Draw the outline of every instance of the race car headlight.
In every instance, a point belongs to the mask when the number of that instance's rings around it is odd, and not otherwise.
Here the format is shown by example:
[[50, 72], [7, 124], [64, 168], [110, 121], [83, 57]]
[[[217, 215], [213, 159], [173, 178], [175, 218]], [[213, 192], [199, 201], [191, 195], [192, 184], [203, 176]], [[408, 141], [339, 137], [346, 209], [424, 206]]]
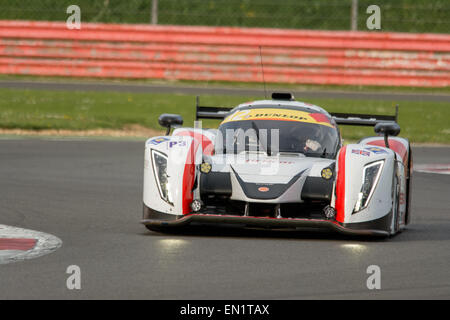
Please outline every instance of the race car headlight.
[[356, 213], [367, 207], [372, 196], [381, 174], [382, 168], [384, 164], [384, 160], [381, 160], [368, 164], [364, 167], [363, 176], [362, 186], [360, 191], [358, 194], [358, 198], [354, 208], [353, 213]]
[[160, 195], [163, 200], [172, 205], [170, 198], [169, 185], [167, 171], [167, 156], [157, 151], [153, 150], [152, 149], [153, 166], [154, 170], [154, 174], [157, 181], [157, 184]]

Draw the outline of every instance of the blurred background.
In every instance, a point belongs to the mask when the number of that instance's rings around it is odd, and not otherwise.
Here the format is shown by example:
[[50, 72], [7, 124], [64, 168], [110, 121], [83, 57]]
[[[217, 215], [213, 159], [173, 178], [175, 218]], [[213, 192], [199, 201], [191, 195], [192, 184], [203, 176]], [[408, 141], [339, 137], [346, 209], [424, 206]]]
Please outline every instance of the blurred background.
[[447, 33], [450, 27], [450, 0], [376, 0], [284, 0], [280, 1], [264, 0], [101, 0], [0, 0], [0, 19], [11, 19], [53, 21], [64, 21], [68, 18], [66, 12], [60, 9], [75, 4], [82, 8], [82, 21], [87, 22], [126, 23], [140, 24], [153, 23], [168, 25], [236, 26], [241, 27], [254, 27], [329, 30], [348, 30], [352, 28], [352, 19], [356, 21], [356, 29], [364, 29], [367, 17], [366, 8], [374, 3], [383, 8], [382, 31]]
[[[189, 126], [194, 119], [195, 97], [201, 95], [202, 104], [228, 106], [264, 97], [264, 87], [269, 91], [281, 90], [293, 92], [298, 100], [316, 104], [332, 112], [393, 114], [396, 104], [400, 104], [400, 123], [403, 135], [418, 143], [450, 144], [450, 0], [442, 0], [216, 0], [0, 0], [0, 135], [70, 135], [133, 136], [146, 137], [161, 133], [157, 118], [162, 111], [181, 114]], [[81, 11], [81, 30], [68, 28], [66, 22], [73, 12], [66, 12], [70, 5], [77, 5]], [[373, 134], [372, 128], [343, 128], [344, 137], [349, 141]], [[372, 4], [380, 8], [381, 29], [369, 30], [366, 23], [372, 13], [367, 11]]]

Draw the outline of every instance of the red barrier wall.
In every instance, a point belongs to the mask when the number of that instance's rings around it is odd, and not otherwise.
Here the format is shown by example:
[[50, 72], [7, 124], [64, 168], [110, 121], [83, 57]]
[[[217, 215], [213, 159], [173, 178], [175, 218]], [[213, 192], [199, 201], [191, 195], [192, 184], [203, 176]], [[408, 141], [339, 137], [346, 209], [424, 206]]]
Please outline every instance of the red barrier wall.
[[144, 78], [262, 82], [259, 51], [258, 47], [262, 45], [265, 81], [277, 83], [365, 85], [443, 87], [450, 85], [450, 34], [422, 34], [367, 32], [291, 30], [247, 28], [128, 25], [82, 23], [82, 30], [68, 30], [65, 23], [55, 22], [0, 21], [0, 74], [25, 74], [55, 76], [124, 78]]

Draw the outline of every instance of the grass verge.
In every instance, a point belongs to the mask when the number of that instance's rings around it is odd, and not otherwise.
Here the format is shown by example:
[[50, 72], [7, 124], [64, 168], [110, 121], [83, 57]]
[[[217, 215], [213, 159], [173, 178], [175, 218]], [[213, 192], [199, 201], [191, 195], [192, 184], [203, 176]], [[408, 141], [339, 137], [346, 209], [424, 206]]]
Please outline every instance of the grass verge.
[[[182, 115], [185, 121], [185, 125], [189, 126], [193, 124], [195, 108], [195, 96], [191, 95], [171, 94], [157, 94], [102, 92], [76, 92], [54, 91], [7, 89], [0, 89], [0, 127], [3, 133], [14, 132], [10, 130], [34, 130], [44, 132], [57, 132], [62, 129], [66, 132], [73, 132], [102, 130], [107, 133], [115, 130], [120, 131], [129, 131], [136, 135], [150, 135], [156, 130], [160, 130], [157, 120], [160, 113], [176, 113]], [[401, 103], [399, 122], [402, 129], [401, 135], [408, 138], [415, 143], [433, 143], [450, 144], [450, 126], [448, 120], [450, 116], [449, 104], [442, 102], [426, 102], [413, 101]], [[387, 101], [335, 99], [308, 99], [307, 102], [319, 105], [331, 112], [344, 112], [386, 114], [394, 114], [394, 103]], [[246, 96], [229, 96], [211, 95], [202, 97], [202, 104], [214, 106], [233, 106], [243, 102], [261, 98]], [[373, 135], [372, 128], [352, 127], [341, 127], [344, 139], [355, 140], [364, 136]], [[217, 127], [218, 121], [205, 121], [203, 127]]]

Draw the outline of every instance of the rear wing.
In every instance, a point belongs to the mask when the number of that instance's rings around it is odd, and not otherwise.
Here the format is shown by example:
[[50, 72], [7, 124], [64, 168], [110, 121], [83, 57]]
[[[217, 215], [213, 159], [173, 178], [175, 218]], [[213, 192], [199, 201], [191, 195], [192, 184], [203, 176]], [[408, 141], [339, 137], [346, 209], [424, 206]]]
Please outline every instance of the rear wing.
[[199, 98], [197, 95], [196, 100], [196, 120], [201, 119], [224, 119], [233, 108], [227, 107], [220, 107], [200, 106], [199, 103]]
[[378, 123], [393, 122], [398, 123], [398, 105], [396, 105], [395, 115], [378, 115], [364, 114], [342, 113], [330, 113], [330, 114], [336, 122], [337, 124], [342, 125], [365, 126], [374, 126]]
[[[379, 115], [365, 114], [343, 113], [330, 113], [330, 114], [337, 124], [341, 125], [364, 126], [374, 126], [378, 123], [393, 122], [397, 123], [398, 117], [398, 105], [396, 105], [396, 110], [395, 115]], [[200, 106], [199, 103], [199, 98], [197, 95], [196, 100], [196, 120], [203, 119], [224, 119], [229, 113], [233, 108], [229, 107], [222, 107]]]

